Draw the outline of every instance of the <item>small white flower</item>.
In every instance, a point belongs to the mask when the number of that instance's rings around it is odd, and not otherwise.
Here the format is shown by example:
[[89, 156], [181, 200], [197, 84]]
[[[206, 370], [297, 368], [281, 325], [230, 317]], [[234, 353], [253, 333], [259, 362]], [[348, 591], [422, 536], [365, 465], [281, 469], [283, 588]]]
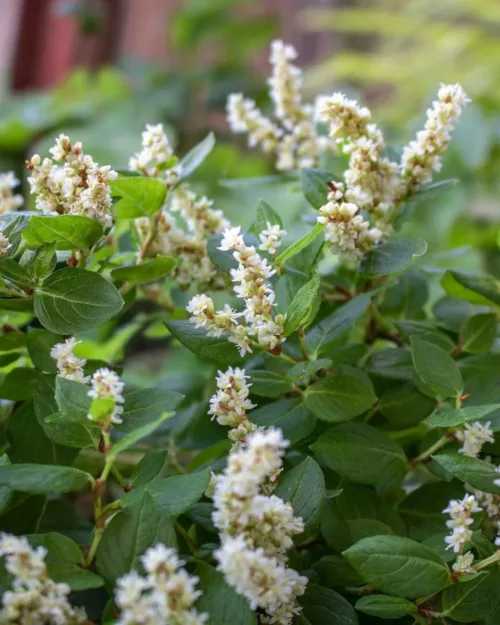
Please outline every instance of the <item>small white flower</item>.
[[278, 224], [273, 225], [269, 222], [267, 222], [267, 228], [263, 230], [259, 235], [259, 238], [261, 242], [259, 249], [267, 252], [272, 255], [276, 254], [278, 248], [281, 244], [281, 239], [287, 234], [286, 230], [280, 228]]
[[86, 363], [86, 359], [80, 359], [73, 354], [74, 347], [81, 342], [76, 341], [74, 337], [70, 337], [63, 343], [55, 344], [51, 349], [50, 353], [51, 357], [57, 361], [58, 375], [67, 379], [83, 383], [88, 382], [90, 376], [85, 376], [83, 369]]
[[13, 194], [13, 189], [21, 183], [15, 176], [13, 171], [5, 173], [0, 173], [0, 214], [11, 212], [17, 210], [23, 203], [23, 197], [19, 194]]
[[248, 399], [249, 391], [249, 386], [246, 381], [248, 377], [243, 369], [229, 367], [225, 372], [219, 371], [216, 381], [219, 390], [211, 397], [209, 414], [216, 418], [218, 423], [222, 425], [227, 425], [234, 428], [247, 419], [247, 411], [251, 410], [255, 405]]
[[463, 574], [473, 574], [477, 572], [472, 566], [474, 559], [474, 555], [472, 552], [468, 552], [457, 556], [456, 562], [452, 565], [452, 569], [456, 572]]
[[0, 228], [0, 257], [4, 257], [7, 256], [8, 249], [11, 247], [8, 237], [4, 234], [2, 230]]
[[488, 442], [493, 443], [494, 441], [493, 433], [490, 422], [484, 423], [484, 424], [477, 421], [473, 423], [466, 423], [464, 431], [458, 430], [456, 432], [456, 437], [463, 445], [459, 452], [471, 457], [478, 457], [484, 444]]
[[238, 249], [245, 245], [244, 242], [243, 237], [240, 232], [241, 228], [239, 226], [232, 228], [228, 228], [224, 230], [222, 239], [221, 244], [218, 249], [225, 251], [233, 250]]
[[[91, 389], [87, 392], [88, 396], [94, 399], [105, 399], [112, 400], [115, 404], [110, 417], [111, 423], [120, 424], [122, 420], [119, 415], [123, 413], [123, 406], [116, 404], [122, 404], [125, 400], [122, 394], [124, 388], [124, 384], [118, 375], [113, 371], [107, 368], [101, 368], [94, 373], [91, 380]], [[92, 419], [91, 414], [88, 419]]]
[[446, 523], [447, 527], [452, 530], [451, 535], [445, 537], [445, 542], [448, 544], [447, 549], [452, 547], [455, 553], [460, 553], [464, 545], [472, 538], [472, 531], [468, 528], [473, 522], [472, 514], [481, 510], [474, 495], [467, 495], [461, 500], [450, 500], [448, 507], [442, 511], [446, 514], [449, 514], [450, 518]]

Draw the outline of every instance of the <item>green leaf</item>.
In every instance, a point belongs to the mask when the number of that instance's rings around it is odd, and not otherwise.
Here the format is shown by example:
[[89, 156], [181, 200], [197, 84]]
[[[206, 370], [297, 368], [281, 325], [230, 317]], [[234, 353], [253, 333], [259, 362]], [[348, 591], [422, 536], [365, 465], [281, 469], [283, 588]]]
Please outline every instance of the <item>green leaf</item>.
[[28, 222], [29, 216], [25, 214], [19, 214], [3, 228], [4, 234], [8, 239], [10, 246], [7, 252], [8, 257], [14, 257], [18, 250], [20, 244], [23, 231]]
[[35, 494], [41, 494], [64, 493], [81, 490], [93, 481], [91, 475], [83, 471], [69, 467], [33, 464], [21, 464], [16, 464], [0, 466], [0, 485], [7, 486], [15, 490]]
[[308, 583], [305, 594], [299, 598], [299, 604], [303, 607], [302, 611], [296, 619], [297, 625], [357, 625], [358, 621], [354, 609], [351, 605], [343, 596], [331, 589]]
[[41, 246], [32, 254], [26, 267], [35, 282], [43, 282], [44, 279], [54, 271], [57, 263], [57, 256], [55, 252], [55, 246], [52, 242]]
[[362, 537], [366, 536], [366, 531], [369, 530], [371, 535], [378, 534], [387, 534], [406, 535], [406, 527], [398, 512], [394, 509], [393, 505], [385, 500], [372, 489], [362, 485], [344, 481], [342, 485], [342, 492], [336, 497], [325, 502], [321, 527], [322, 533], [329, 547], [337, 551], [342, 551], [346, 549]]
[[287, 336], [294, 332], [301, 326], [307, 325], [319, 293], [320, 282], [319, 273], [315, 271], [311, 280], [299, 289], [289, 307], [287, 313], [284, 330], [285, 336]]
[[423, 540], [432, 535], [441, 534], [442, 536], [448, 532], [445, 524], [447, 519], [443, 512], [451, 499], [463, 498], [463, 486], [457, 479], [450, 483], [441, 482], [437, 483], [425, 484], [408, 494], [399, 505], [398, 509], [408, 528], [410, 537], [416, 540]]
[[145, 487], [140, 487], [129, 493], [125, 496], [123, 501], [126, 506], [135, 505], [142, 498], [142, 494], [146, 489], [154, 500], [169, 516], [176, 517], [190, 509], [203, 495], [208, 486], [210, 479], [210, 470], [208, 469], [198, 472], [154, 480]]
[[29, 313], [33, 313], [33, 298], [0, 298], [0, 310], [6, 310], [18, 312]]
[[371, 298], [366, 293], [353, 299], [349, 302], [338, 308], [330, 315], [322, 320], [319, 324], [313, 327], [306, 335], [306, 343], [309, 351], [317, 356], [325, 354], [331, 346], [331, 344], [347, 332], [365, 313], [370, 303]]
[[[13, 463], [24, 462], [51, 465], [71, 465], [78, 451], [58, 444], [46, 432], [38, 416], [43, 407], [43, 396], [40, 401], [38, 387], [41, 383], [39, 380], [34, 397], [35, 405], [30, 401], [22, 403], [15, 411], [10, 420], [8, 430], [8, 436], [11, 447], [9, 451]], [[53, 401], [53, 389], [50, 397]]]
[[426, 200], [437, 196], [454, 188], [458, 184], [458, 179], [445, 179], [447, 180], [438, 181], [430, 183], [421, 187], [418, 191], [411, 195], [410, 200], [411, 202], [417, 201]]
[[262, 231], [268, 227], [267, 224], [278, 225], [283, 229], [283, 224], [280, 215], [268, 204], [264, 200], [260, 200], [257, 210], [256, 219], [252, 227], [252, 231], [258, 236]]
[[494, 481], [498, 479], [498, 474], [495, 467], [492, 463], [462, 455], [457, 453], [442, 453], [432, 456], [436, 462], [454, 476], [476, 489], [497, 495], [500, 495], [500, 486], [495, 486]]
[[380, 307], [380, 312], [385, 315], [401, 316], [407, 318], [413, 318], [423, 309], [429, 298], [429, 287], [428, 280], [422, 272], [414, 270], [409, 270], [400, 276], [395, 283], [388, 287]]
[[426, 394], [439, 400], [443, 400], [449, 397], [460, 397], [463, 391], [464, 385], [463, 379], [459, 369], [456, 363], [450, 355], [440, 347], [414, 336], [411, 341], [411, 350], [414, 369], [419, 382], [420, 382], [419, 389]]
[[166, 184], [154, 178], [138, 177], [121, 177], [110, 182], [111, 196], [120, 198], [116, 203], [114, 207], [115, 216], [119, 219], [133, 219], [141, 217], [151, 217], [162, 208], [165, 201], [167, 189]]
[[148, 424], [153, 421], [157, 420], [163, 413], [171, 412], [177, 408], [184, 396], [177, 392], [162, 388], [150, 387], [152, 388], [139, 389], [126, 394], [121, 417], [123, 421], [122, 424], [115, 426], [117, 430], [124, 432], [131, 432]]
[[378, 590], [404, 598], [411, 599], [436, 593], [451, 582], [449, 568], [439, 555], [430, 549], [408, 538], [395, 536], [375, 536], [363, 539], [351, 547], [343, 554], [358, 572], [366, 583], [374, 585]]
[[406, 341], [410, 342], [413, 337], [417, 337], [423, 340], [442, 348], [449, 354], [455, 347], [455, 343], [445, 334], [427, 322], [421, 321], [405, 320], [401, 320], [394, 323]]
[[210, 153], [215, 145], [215, 136], [211, 131], [204, 139], [190, 150], [180, 161], [181, 179], [185, 179], [195, 171], [200, 166]]
[[81, 568], [75, 564], [68, 562], [47, 562], [47, 568], [49, 577], [57, 583], [64, 583], [68, 584], [71, 590], [75, 592], [91, 589], [101, 588], [104, 584], [104, 580], [98, 575], [86, 569]]
[[381, 397], [379, 408], [380, 412], [390, 421], [400, 427], [407, 427], [419, 423], [434, 411], [437, 404], [436, 400], [421, 393], [412, 383], [408, 382], [390, 389]]
[[0, 258], [0, 276], [1, 276], [12, 282], [27, 286], [29, 286], [33, 284], [30, 274], [14, 260], [7, 258]]
[[103, 233], [103, 227], [99, 222], [89, 217], [81, 215], [70, 215], [50, 216], [32, 215], [29, 219], [28, 225], [23, 232], [23, 238], [29, 248], [35, 249], [44, 244], [51, 243], [55, 244], [57, 250], [69, 250], [90, 248], [100, 239]]
[[[14, 491], [8, 487], [0, 487], [0, 515], [2, 515], [7, 508], [11, 502], [14, 495]], [[6, 453], [0, 456], [0, 467], [6, 465], [10, 465], [10, 460]]]
[[324, 358], [312, 361], [303, 361], [298, 363], [288, 370], [286, 374], [287, 378], [291, 381], [298, 381], [313, 375], [322, 369], [326, 369], [331, 368], [333, 360]]
[[471, 353], [484, 353], [489, 351], [495, 339], [497, 332], [497, 318], [495, 314], [477, 314], [468, 318], [462, 330], [461, 335], [462, 350]]
[[307, 437], [314, 429], [316, 425], [316, 418], [307, 408], [303, 400], [298, 398], [293, 398], [270, 403], [252, 411], [252, 421], [258, 425], [267, 427], [272, 426], [277, 427], [281, 429], [285, 438], [293, 444]]
[[275, 262], [277, 264], [283, 263], [296, 255], [309, 245], [317, 237], [322, 233], [324, 229], [324, 225], [317, 223], [311, 232], [306, 235], [294, 243], [288, 248], [278, 256]]
[[474, 576], [472, 579], [451, 585], [445, 588], [442, 597], [442, 615], [449, 617], [460, 623], [466, 623], [479, 622], [486, 618], [490, 613], [497, 609], [500, 601], [498, 590], [500, 582], [500, 577], [497, 572], [485, 572]]
[[158, 255], [155, 259], [132, 266], [126, 266], [111, 270], [111, 277], [115, 280], [139, 284], [140, 283], [145, 283], [161, 279], [170, 273], [176, 262], [174, 258], [167, 256], [162, 256]]
[[36, 329], [30, 328], [27, 337], [27, 345], [28, 353], [34, 366], [42, 372], [55, 374], [57, 371], [56, 361], [50, 356], [50, 352], [53, 346], [58, 343], [63, 342], [63, 336], [41, 329]]
[[345, 373], [340, 373], [334, 376], [326, 377], [307, 388], [305, 392], [305, 401], [308, 408], [318, 419], [331, 422], [340, 422], [349, 420], [367, 411], [377, 400], [368, 377], [364, 376], [359, 377]]
[[50, 532], [44, 536], [44, 542], [51, 555], [71, 563], [78, 564], [84, 564], [84, 560], [81, 549], [75, 542], [65, 535], [55, 532]]
[[193, 323], [188, 320], [179, 320], [177, 321], [168, 321], [164, 323], [170, 331], [184, 346], [203, 360], [206, 360], [221, 367], [225, 367], [232, 365], [239, 364], [242, 360], [235, 345], [229, 342], [226, 336], [218, 337], [208, 337], [202, 328], [195, 328]]
[[312, 458], [308, 457], [298, 465], [280, 477], [280, 481], [275, 494], [286, 502], [290, 502], [296, 515], [304, 520], [304, 532], [310, 534], [319, 527], [323, 502], [325, 495], [325, 482], [322, 470]]
[[453, 427], [467, 422], [480, 420], [492, 412], [496, 410], [500, 409], [500, 404], [489, 404], [491, 405], [469, 406], [456, 409], [450, 409], [442, 411], [432, 415], [425, 419], [425, 423], [434, 427]]
[[158, 476], [165, 464], [166, 460], [166, 451], [153, 449], [147, 452], [135, 466], [131, 475], [130, 480], [131, 485], [137, 487], [146, 484]]
[[427, 243], [421, 239], [397, 239], [390, 240], [376, 247], [363, 258], [360, 265], [360, 269], [361, 273], [367, 276], [374, 276], [385, 275], [405, 270], [410, 266], [415, 258], [424, 255], [427, 249]]
[[167, 412], [154, 421], [146, 424], [141, 427], [134, 430], [122, 438], [116, 443], [112, 447], [108, 454], [108, 458], [115, 460], [117, 455], [132, 446], [137, 442], [153, 433], [164, 421], [173, 416], [173, 413], [169, 413]]
[[140, 497], [133, 504], [113, 517], [105, 531], [96, 553], [96, 566], [99, 573], [110, 584], [133, 569], [137, 569], [140, 563], [140, 558], [148, 548], [160, 543], [173, 548], [177, 548], [175, 531], [170, 517], [161, 506], [157, 503], [148, 490], [143, 490]]
[[362, 584], [360, 577], [343, 556], [337, 555], [328, 555], [322, 557], [318, 562], [313, 565], [313, 570], [317, 572], [322, 582], [325, 586], [332, 588], [350, 586], [358, 586]]
[[196, 604], [196, 608], [199, 613], [205, 612], [208, 616], [207, 625], [257, 625], [257, 615], [250, 608], [247, 600], [226, 583], [224, 575], [208, 564], [199, 562], [195, 570], [195, 574], [199, 579], [197, 586], [202, 593]]
[[287, 378], [280, 374], [272, 371], [254, 369], [250, 371], [251, 394], [267, 397], [275, 398], [280, 396], [291, 388], [291, 382]]
[[319, 209], [328, 202], [328, 195], [331, 189], [327, 184], [335, 178], [332, 174], [322, 169], [310, 168], [303, 168], [300, 173], [303, 193], [311, 206], [316, 209]]
[[368, 484], [381, 484], [399, 476], [405, 471], [407, 463], [405, 455], [401, 447], [384, 433], [367, 424], [354, 422], [340, 424], [330, 428], [318, 438], [311, 448], [322, 464], [332, 469], [344, 477], [353, 481]]
[[121, 309], [123, 305], [123, 299], [114, 286], [99, 274], [82, 269], [72, 268], [64, 268], [51, 275], [35, 293], [34, 304], [35, 312], [43, 326], [50, 331], [64, 335], [78, 333], [98, 326], [115, 316]]
[[479, 274], [471, 275], [456, 271], [447, 271], [441, 281], [442, 288], [450, 295], [456, 298], [475, 304], [487, 306], [495, 305], [500, 307], [500, 293], [497, 281], [491, 276]]
[[18, 350], [22, 349], [26, 346], [28, 337], [25, 333], [16, 331], [10, 331], [12, 332], [7, 332], [0, 335], [0, 353], [4, 353]]
[[84, 420], [89, 421], [88, 416], [92, 402], [92, 398], [88, 395], [89, 391], [89, 387], [85, 384], [57, 376], [55, 379], [55, 397], [59, 410], [62, 414], [70, 416], [74, 420]]
[[392, 619], [397, 619], [407, 615], [417, 613], [418, 610], [415, 604], [405, 599], [400, 598], [387, 595], [373, 595], [360, 598], [354, 606], [357, 610], [366, 614], [381, 618]]
[[9, 372], [5, 377], [0, 387], [0, 398], [15, 401], [19, 401], [32, 398], [37, 380], [37, 373], [35, 369], [23, 367], [17, 367]]

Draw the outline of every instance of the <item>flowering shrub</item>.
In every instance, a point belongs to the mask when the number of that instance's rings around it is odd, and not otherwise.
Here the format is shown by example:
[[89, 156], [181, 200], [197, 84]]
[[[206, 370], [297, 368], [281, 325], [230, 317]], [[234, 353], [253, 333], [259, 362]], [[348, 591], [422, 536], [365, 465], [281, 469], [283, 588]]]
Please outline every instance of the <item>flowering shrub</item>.
[[[211, 135], [181, 159], [175, 154], [160, 124], [147, 126], [128, 172], [116, 173], [110, 165], [98, 165], [80, 144], [61, 134], [47, 159], [35, 154], [27, 164], [36, 211], [23, 213], [14, 175], [0, 176], [2, 224], [0, 255], [2, 330], [0, 341], [2, 428], [0, 467], [0, 544], [1, 624], [240, 625], [364, 625], [391, 620], [401, 623], [499, 623], [500, 487], [496, 433], [500, 428], [497, 341], [499, 289], [494, 277], [439, 269], [422, 239], [404, 238], [400, 231], [422, 199], [448, 190], [456, 181], [431, 181], [468, 97], [459, 85], [441, 86], [423, 128], [394, 161], [368, 109], [338, 93], [304, 106], [294, 49], [277, 41], [272, 46], [274, 122], [242, 95], [232, 95], [227, 106], [231, 128], [248, 133], [250, 144], [274, 155], [277, 167], [303, 191], [305, 216], [315, 224], [303, 238], [289, 240], [285, 213], [260, 202], [249, 230], [229, 222], [211, 200], [194, 192], [187, 180], [215, 144]], [[155, 336], [172, 351], [180, 351], [202, 379], [177, 388], [174, 365], [163, 383], [154, 386], [130, 376], [124, 346], [135, 335]], [[342, 178], [319, 166], [334, 151], [346, 162]]]

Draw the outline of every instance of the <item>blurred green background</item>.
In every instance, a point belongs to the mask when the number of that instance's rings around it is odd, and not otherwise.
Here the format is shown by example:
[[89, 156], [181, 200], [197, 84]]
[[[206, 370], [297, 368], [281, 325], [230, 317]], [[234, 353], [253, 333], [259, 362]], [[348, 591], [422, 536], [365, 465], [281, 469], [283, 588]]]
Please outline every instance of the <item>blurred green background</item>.
[[3, 91], [0, 107], [0, 170], [12, 169], [23, 176], [22, 160], [32, 151], [46, 152], [56, 133], [63, 131], [80, 140], [99, 162], [126, 169], [129, 157], [140, 145], [140, 133], [146, 122], [164, 122], [180, 156], [212, 129], [217, 132], [218, 146], [199, 173], [197, 183], [229, 216], [244, 225], [250, 223], [257, 198], [263, 197], [284, 214], [286, 224], [293, 234], [307, 226], [300, 219], [305, 209], [292, 184], [220, 185], [220, 179], [273, 175], [272, 164], [259, 153], [246, 150], [244, 138], [229, 136], [223, 111], [228, 94], [239, 90], [254, 98], [264, 110], [269, 109], [266, 85], [269, 42], [278, 36], [297, 46], [307, 100], [318, 94], [342, 90], [367, 102], [396, 148], [408, 141], [423, 122], [425, 110], [441, 82], [460, 81], [473, 99], [458, 128], [441, 177], [459, 176], [461, 184], [451, 193], [421, 208], [412, 223], [413, 235], [425, 236], [434, 252], [469, 245], [475, 250], [464, 263], [500, 274], [498, 247], [500, 143], [500, 6], [497, 0], [281, 0], [122, 0], [37, 0], [37, 10], [29, 0], [2, 0], [0, 19], [4, 36], [0, 51]]

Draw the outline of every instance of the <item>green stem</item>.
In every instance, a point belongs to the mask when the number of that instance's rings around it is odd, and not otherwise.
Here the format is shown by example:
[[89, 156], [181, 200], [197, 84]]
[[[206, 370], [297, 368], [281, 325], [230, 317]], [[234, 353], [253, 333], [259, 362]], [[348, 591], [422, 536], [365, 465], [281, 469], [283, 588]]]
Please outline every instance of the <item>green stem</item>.
[[126, 489], [128, 486], [127, 480], [124, 478], [116, 466], [113, 464], [111, 468], [111, 472], [112, 474], [116, 479], [122, 488]]
[[377, 402], [371, 407], [373, 408], [369, 409], [364, 418], [364, 422], [368, 422], [377, 411], [379, 407], [379, 402]]
[[271, 354], [293, 365], [297, 364], [297, 362], [295, 360], [283, 353], [279, 353], [281, 354]]
[[496, 562], [500, 561], [500, 550], [498, 550], [491, 556], [483, 560], [477, 564], [473, 567], [476, 571], [479, 571]]
[[303, 355], [305, 360], [310, 360], [306, 343], [305, 338], [304, 326], [300, 326], [297, 331], [298, 336]]
[[193, 538], [189, 534], [181, 524], [176, 520], [174, 522], [174, 528], [184, 539], [193, 553], [198, 550], [199, 546]]
[[430, 459], [431, 456], [451, 441], [452, 439], [448, 434], [444, 434], [440, 439], [421, 454], [409, 462], [410, 469], [421, 463], [423, 463]]
[[104, 533], [104, 527], [100, 528], [95, 527], [93, 538], [89, 551], [85, 560], [85, 566], [88, 568], [92, 563], [99, 545]]

